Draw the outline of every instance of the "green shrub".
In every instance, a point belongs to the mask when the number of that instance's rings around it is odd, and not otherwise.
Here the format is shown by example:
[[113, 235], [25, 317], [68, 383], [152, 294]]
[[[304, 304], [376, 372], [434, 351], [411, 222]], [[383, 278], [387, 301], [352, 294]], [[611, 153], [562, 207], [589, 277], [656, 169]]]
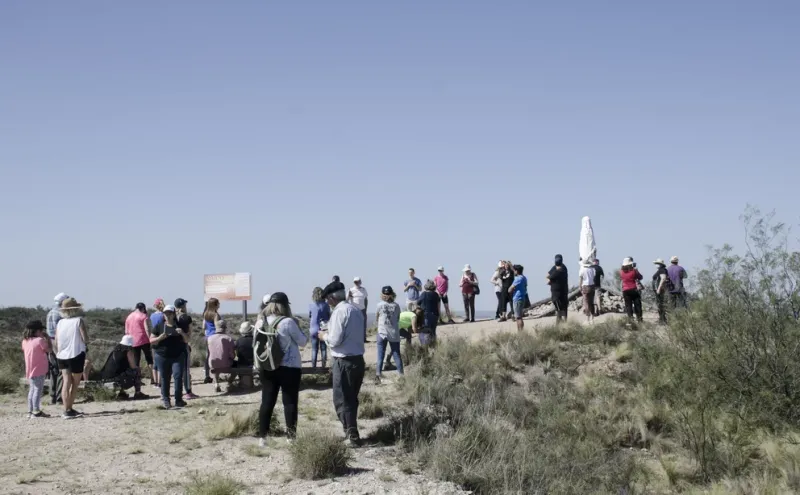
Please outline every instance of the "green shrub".
[[290, 460], [292, 473], [299, 478], [308, 479], [315, 479], [328, 478], [340, 475], [346, 474], [348, 470], [348, 464], [352, 457], [351, 451], [344, 442], [342, 438], [326, 432], [312, 431], [300, 432], [290, 447]]
[[245, 489], [243, 484], [227, 476], [216, 474], [212, 474], [205, 476], [196, 476], [185, 486], [185, 495], [238, 495]]
[[382, 417], [384, 414], [384, 407], [383, 402], [379, 397], [372, 393], [367, 391], [361, 391], [359, 398], [359, 404], [358, 415], [359, 419], [374, 419]]
[[[221, 417], [217, 424], [208, 431], [207, 436], [208, 440], [218, 440], [248, 436], [254, 436], [258, 434], [259, 426], [259, 409], [253, 409], [249, 413], [243, 414], [236, 412]], [[269, 435], [277, 435], [282, 432], [280, 422], [276, 414], [273, 413], [270, 424]]]

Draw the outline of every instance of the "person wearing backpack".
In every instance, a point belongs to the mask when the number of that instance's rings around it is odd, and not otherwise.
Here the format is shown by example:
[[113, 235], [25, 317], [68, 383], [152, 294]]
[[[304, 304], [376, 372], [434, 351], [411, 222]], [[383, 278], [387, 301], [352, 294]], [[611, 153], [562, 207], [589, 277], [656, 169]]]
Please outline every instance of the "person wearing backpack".
[[285, 293], [275, 292], [270, 297], [266, 305], [259, 315], [254, 340], [254, 356], [262, 387], [262, 393], [259, 417], [259, 445], [263, 448], [279, 393], [281, 391], [287, 436], [290, 442], [295, 438], [298, 415], [298, 403], [301, 378], [301, 355], [300, 350], [308, 341], [308, 337], [300, 328], [297, 322], [292, 316], [289, 299]]
[[671, 281], [664, 260], [658, 257], [653, 263], [657, 266], [657, 270], [652, 279], [652, 288], [655, 294], [657, 303], [659, 318], [659, 324], [663, 325], [667, 323], [666, 312], [667, 295], [672, 287]]

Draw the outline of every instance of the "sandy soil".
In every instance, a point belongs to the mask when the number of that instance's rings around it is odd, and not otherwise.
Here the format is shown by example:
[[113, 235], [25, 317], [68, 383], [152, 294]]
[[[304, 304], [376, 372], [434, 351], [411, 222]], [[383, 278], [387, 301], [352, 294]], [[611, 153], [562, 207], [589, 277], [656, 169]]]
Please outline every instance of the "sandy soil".
[[[287, 446], [283, 438], [270, 439], [270, 446], [257, 458], [256, 439], [249, 437], [214, 441], [207, 438], [208, 431], [232, 414], [246, 414], [260, 405], [260, 391], [237, 395], [214, 392], [213, 385], [201, 385], [202, 369], [193, 369], [194, 391], [203, 398], [190, 402], [186, 409], [166, 411], [159, 409], [158, 390], [148, 385], [144, 390], [153, 398], [144, 401], [76, 403], [76, 408], [86, 414], [83, 418], [67, 421], [57, 416], [61, 411], [46, 398], [44, 410], [54, 418], [27, 420], [25, 399], [22, 395], [0, 396], [0, 438], [4, 440], [0, 466], [0, 493], [29, 494], [76, 494], [80, 493], [145, 494], [183, 493], [185, 484], [194, 476], [215, 472], [227, 475], [245, 484], [248, 493], [381, 494], [440, 494], [463, 493], [454, 485], [429, 479], [422, 473], [407, 474], [401, 470], [405, 453], [393, 447], [367, 446], [356, 450], [351, 474], [331, 480], [309, 481], [294, 478], [290, 473]], [[331, 388], [315, 389], [301, 390], [298, 431], [319, 427], [341, 435], [341, 428], [334, 414]], [[459, 334], [472, 339], [499, 332], [517, 330], [513, 322], [481, 321], [469, 324], [442, 325], [438, 333], [442, 339]], [[390, 402], [396, 387], [396, 372], [385, 371], [383, 384], [377, 386], [372, 383], [377, 348], [372, 337], [367, 345], [368, 373], [363, 390], [380, 395]], [[526, 331], [553, 324], [553, 317], [526, 321]], [[368, 435], [381, 420], [360, 420], [362, 436]], [[283, 414], [280, 404], [275, 411], [283, 424]], [[304, 360], [310, 360], [310, 349], [304, 349]], [[604, 315], [600, 321], [620, 315]]]

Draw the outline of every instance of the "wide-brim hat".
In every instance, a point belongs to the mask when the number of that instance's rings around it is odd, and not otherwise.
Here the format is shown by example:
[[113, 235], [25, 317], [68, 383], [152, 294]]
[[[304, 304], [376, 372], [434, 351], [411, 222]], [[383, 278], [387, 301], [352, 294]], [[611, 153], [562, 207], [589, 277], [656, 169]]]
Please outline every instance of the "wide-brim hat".
[[628, 257], [623, 260], [622, 265], [623, 267], [627, 266], [631, 266], [633, 265], [633, 261], [632, 259]]
[[79, 309], [83, 307], [83, 305], [77, 301], [74, 297], [68, 297], [61, 302], [60, 309], [64, 310], [71, 309]]
[[246, 322], [242, 322], [239, 328], [239, 333], [242, 335], [246, 335], [253, 332], [252, 331], [253, 327], [249, 322], [245, 321]]
[[653, 261], [653, 264], [661, 265], [665, 265], [664, 259], [658, 258], [657, 259]]

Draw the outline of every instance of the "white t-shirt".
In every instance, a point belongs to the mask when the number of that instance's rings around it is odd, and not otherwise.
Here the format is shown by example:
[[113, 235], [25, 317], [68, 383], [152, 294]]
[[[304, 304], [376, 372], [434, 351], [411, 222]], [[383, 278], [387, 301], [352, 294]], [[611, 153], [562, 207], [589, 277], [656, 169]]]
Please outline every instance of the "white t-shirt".
[[365, 304], [368, 297], [366, 289], [362, 285], [361, 287], [353, 286], [349, 292], [350, 299], [352, 304], [358, 309], [363, 310], [367, 308]]
[[80, 331], [81, 317], [75, 317], [62, 319], [58, 322], [56, 330], [56, 339], [58, 351], [56, 359], [67, 360], [78, 356], [86, 350], [86, 346]]
[[594, 267], [588, 267], [582, 266], [579, 272], [579, 276], [582, 281], [581, 285], [588, 286], [594, 286], [595, 278], [595, 271]]

